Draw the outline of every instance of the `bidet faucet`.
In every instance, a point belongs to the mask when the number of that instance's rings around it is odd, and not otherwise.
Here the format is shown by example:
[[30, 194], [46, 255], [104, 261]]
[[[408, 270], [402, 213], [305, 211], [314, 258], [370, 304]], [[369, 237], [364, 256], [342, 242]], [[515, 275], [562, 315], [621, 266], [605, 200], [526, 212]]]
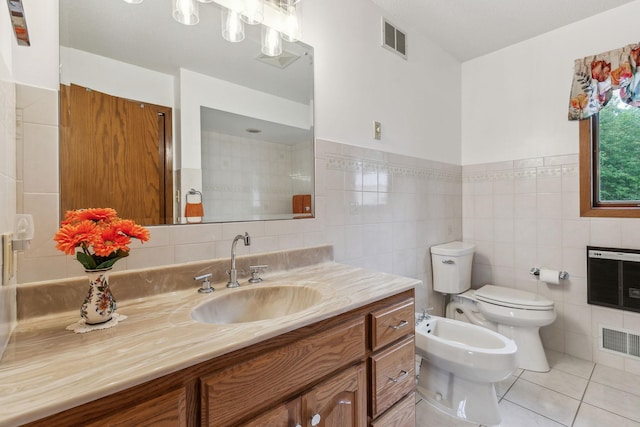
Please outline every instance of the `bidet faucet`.
[[237, 273], [235, 261], [236, 253], [236, 245], [238, 240], [243, 239], [245, 247], [250, 245], [250, 236], [246, 231], [244, 235], [238, 235], [234, 238], [231, 249], [231, 268], [228, 272], [229, 276], [229, 280], [226, 286], [229, 288], [235, 288], [240, 286], [237, 279]]

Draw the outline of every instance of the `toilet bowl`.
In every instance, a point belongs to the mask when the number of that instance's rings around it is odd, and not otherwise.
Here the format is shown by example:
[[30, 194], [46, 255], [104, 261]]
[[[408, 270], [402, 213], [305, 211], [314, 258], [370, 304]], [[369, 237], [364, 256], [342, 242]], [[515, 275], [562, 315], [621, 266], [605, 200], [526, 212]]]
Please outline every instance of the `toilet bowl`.
[[556, 317], [553, 302], [536, 294], [519, 290], [491, 285], [485, 285], [477, 290], [470, 290], [459, 295], [452, 296], [451, 301], [447, 307], [447, 317], [468, 322], [491, 329], [515, 341], [518, 348], [518, 363], [520, 368], [540, 372], [546, 372], [550, 369], [539, 334], [539, 328], [553, 323]]
[[426, 319], [416, 313], [415, 345], [417, 355], [422, 358], [417, 388], [418, 394], [443, 411], [453, 416], [483, 425], [495, 425], [501, 423], [495, 384], [509, 377], [517, 367], [517, 346], [513, 341], [500, 334], [485, 328], [456, 320], [433, 316]]
[[514, 340], [518, 348], [519, 368], [541, 372], [549, 371], [549, 367], [539, 334], [539, 328], [553, 323], [556, 315], [553, 302], [534, 293], [488, 284], [476, 290], [470, 290], [472, 261], [475, 245], [464, 242], [452, 242], [441, 245], [433, 246], [431, 252], [433, 275], [433, 286], [435, 291], [452, 295], [451, 300], [446, 309], [446, 317], [462, 320], [493, 330]]

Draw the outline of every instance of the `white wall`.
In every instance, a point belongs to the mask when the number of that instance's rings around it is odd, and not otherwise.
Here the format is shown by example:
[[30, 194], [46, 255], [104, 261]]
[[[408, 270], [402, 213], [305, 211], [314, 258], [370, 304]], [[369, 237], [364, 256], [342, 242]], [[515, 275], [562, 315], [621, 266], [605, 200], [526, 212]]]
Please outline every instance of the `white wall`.
[[[12, 33], [10, 36], [13, 40], [11, 44], [11, 78], [17, 83], [22, 83], [34, 86], [57, 90], [59, 82], [58, 66], [59, 62], [58, 41], [58, 16], [59, 4], [58, 0], [24, 0], [23, 4], [30, 38], [31, 46], [18, 46]], [[4, 49], [5, 45], [0, 47]]]
[[[408, 61], [381, 47], [381, 10], [368, 0], [306, 0], [304, 6], [303, 41], [315, 47], [315, 66], [316, 136], [327, 140], [456, 164], [460, 164], [460, 63], [429, 40], [418, 35], [417, 31], [392, 17], [386, 17], [407, 33]], [[382, 141], [373, 140], [373, 120], [382, 122]]]
[[174, 76], [157, 72], [108, 58], [78, 50], [60, 46], [60, 59], [62, 66], [60, 72], [60, 82], [66, 85], [75, 84], [90, 88], [107, 94], [169, 107], [174, 107]]
[[640, 32], [635, 26], [626, 24], [632, 16], [640, 16], [640, 0], [476, 59], [465, 62], [462, 67], [462, 165], [568, 154], [578, 152], [578, 121], [567, 121], [569, 97], [573, 75], [574, 60], [583, 57], [618, 48], [628, 44], [640, 41]]

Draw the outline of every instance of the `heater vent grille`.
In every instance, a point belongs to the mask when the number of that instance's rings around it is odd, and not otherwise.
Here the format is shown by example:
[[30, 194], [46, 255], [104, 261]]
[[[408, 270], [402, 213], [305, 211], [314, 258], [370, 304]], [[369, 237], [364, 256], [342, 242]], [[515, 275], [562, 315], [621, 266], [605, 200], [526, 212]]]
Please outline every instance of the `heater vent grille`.
[[640, 335], [632, 331], [621, 329], [615, 329], [603, 326], [600, 326], [600, 349], [626, 356], [640, 359]]
[[407, 59], [407, 41], [406, 32], [402, 31], [385, 19], [383, 17], [382, 22], [382, 46], [396, 53], [405, 59]]

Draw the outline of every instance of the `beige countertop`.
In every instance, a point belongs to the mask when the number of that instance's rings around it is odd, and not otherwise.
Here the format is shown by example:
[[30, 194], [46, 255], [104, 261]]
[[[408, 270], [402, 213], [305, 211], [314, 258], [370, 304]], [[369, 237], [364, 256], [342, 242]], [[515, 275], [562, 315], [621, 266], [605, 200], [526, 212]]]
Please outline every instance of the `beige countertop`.
[[415, 287], [419, 284], [418, 280], [365, 270], [330, 262], [300, 268], [264, 275], [265, 281], [259, 284], [242, 283], [240, 290], [249, 287], [264, 287], [282, 284], [302, 284], [316, 288], [323, 294], [320, 302], [308, 309], [272, 320], [224, 325], [203, 324], [192, 320], [190, 313], [197, 304], [238, 290], [226, 288], [224, 283], [215, 283], [216, 293], [199, 295], [195, 282], [193, 289], [183, 290], [119, 302], [118, 312], [129, 317], [113, 328], [77, 334], [64, 329], [79, 319], [78, 310], [26, 320], [19, 323], [0, 362], [0, 426], [20, 425], [85, 403], [293, 330], [340, 314]]

